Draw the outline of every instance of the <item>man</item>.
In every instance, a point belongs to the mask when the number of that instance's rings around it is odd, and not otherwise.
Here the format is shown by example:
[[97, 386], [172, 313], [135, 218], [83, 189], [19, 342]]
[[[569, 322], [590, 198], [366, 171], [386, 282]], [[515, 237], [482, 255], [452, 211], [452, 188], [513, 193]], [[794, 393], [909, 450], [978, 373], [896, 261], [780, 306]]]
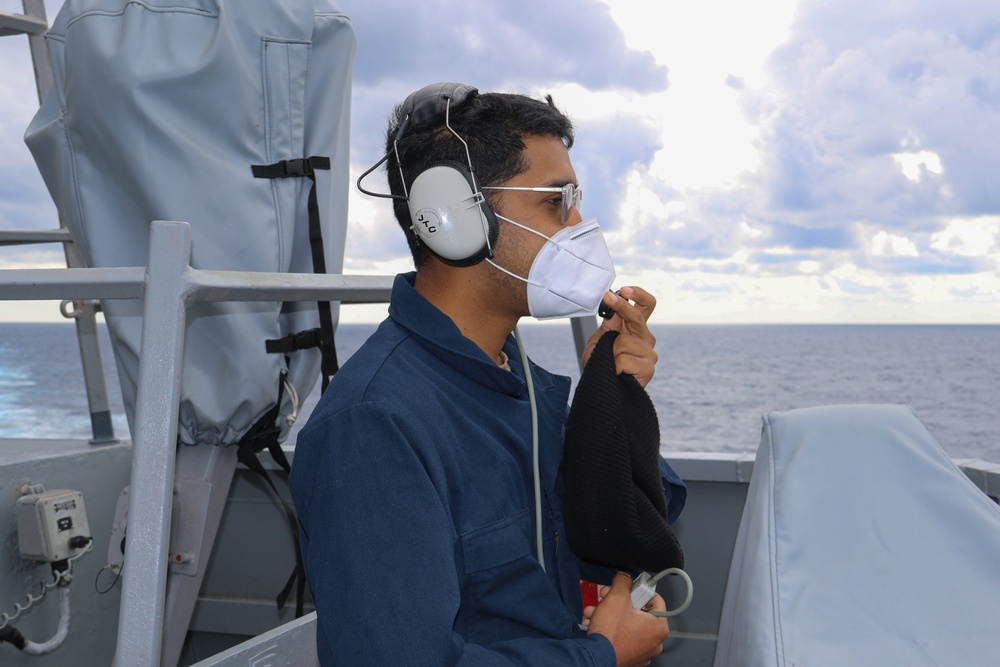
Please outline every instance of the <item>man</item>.
[[[552, 274], [546, 269], [569, 243], [604, 243], [595, 222], [581, 223], [577, 179], [567, 152], [573, 141], [572, 123], [551, 104], [517, 95], [480, 94], [470, 87], [446, 83], [418, 91], [398, 108], [387, 135], [387, 170], [397, 215], [414, 257], [416, 272], [396, 277], [387, 320], [337, 374], [298, 439], [291, 482], [301, 526], [303, 557], [318, 616], [318, 652], [323, 665], [639, 665], [657, 655], [668, 632], [667, 622], [630, 606], [631, 578], [582, 561], [566, 544], [562, 507], [562, 443], [570, 381], [530, 364], [537, 414], [541, 533], [537, 534], [532, 463], [532, 418], [525, 371], [511, 332], [522, 316], [551, 317], [574, 314], [573, 290], [590, 284], [592, 314], [601, 299], [616, 312], [589, 341], [585, 359], [604, 330], [620, 331], [614, 346], [616, 372], [634, 375], [643, 386], [652, 378], [657, 359], [647, 322], [656, 300], [639, 287], [623, 287], [620, 297], [606, 291], [611, 278], [601, 278], [600, 261], [577, 263], [581, 273], [566, 290], [555, 289], [564, 267]], [[580, 579], [611, 584], [597, 608], [582, 609]], [[478, 235], [471, 249], [449, 225], [463, 215]], [[465, 189], [438, 209], [417, 202]], [[663, 611], [665, 602], [656, 595], [650, 609]]]

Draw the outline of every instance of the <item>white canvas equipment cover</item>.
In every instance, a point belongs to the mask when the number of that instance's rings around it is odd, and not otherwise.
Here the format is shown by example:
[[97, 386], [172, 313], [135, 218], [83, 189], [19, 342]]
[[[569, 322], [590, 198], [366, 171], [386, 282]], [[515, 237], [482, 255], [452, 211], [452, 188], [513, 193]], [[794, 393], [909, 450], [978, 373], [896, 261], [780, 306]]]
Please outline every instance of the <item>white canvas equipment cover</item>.
[[1000, 509], [955, 466], [908, 407], [888, 405], [823, 407], [767, 414], [729, 574], [715, 659], [716, 667], [810, 666], [993, 665], [1000, 655], [1000, 575]]
[[[146, 266], [149, 223], [157, 219], [190, 222], [195, 269], [312, 273], [307, 207], [312, 181], [307, 177], [255, 178], [250, 167], [315, 156], [330, 157], [330, 169], [315, 172], [327, 272], [341, 272], [347, 206], [350, 91], [355, 36], [348, 18], [328, 0], [67, 0], [47, 35], [56, 81], [25, 137], [60, 212], [90, 267]], [[318, 327], [316, 303], [196, 303], [188, 310], [179, 433], [182, 443], [233, 444], [275, 403], [286, 354], [265, 352], [265, 341]], [[135, 300], [102, 303], [111, 334], [128, 418], [133, 423], [138, 377], [142, 303]], [[317, 381], [320, 353], [311, 349], [288, 354], [288, 380], [303, 398]], [[286, 392], [280, 412], [287, 415], [292, 408]], [[283, 440], [288, 426], [279, 418]]]

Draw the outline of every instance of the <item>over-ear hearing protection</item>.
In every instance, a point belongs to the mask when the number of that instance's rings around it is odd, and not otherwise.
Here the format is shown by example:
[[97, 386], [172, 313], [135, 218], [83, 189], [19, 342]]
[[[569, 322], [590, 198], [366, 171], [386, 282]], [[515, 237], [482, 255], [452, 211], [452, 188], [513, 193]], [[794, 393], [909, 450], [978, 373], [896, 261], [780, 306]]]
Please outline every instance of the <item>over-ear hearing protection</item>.
[[410, 126], [438, 118], [443, 120], [446, 127], [465, 147], [467, 164], [449, 161], [432, 164], [415, 176], [408, 188], [400, 168], [405, 196], [372, 194], [360, 186], [361, 180], [388, 158], [388, 154], [358, 179], [359, 189], [369, 195], [406, 199], [414, 233], [423, 245], [445, 263], [455, 266], [470, 266], [492, 256], [498, 233], [498, 223], [495, 215], [487, 203], [476, 180], [466, 141], [449, 126], [449, 112], [478, 94], [477, 88], [461, 83], [435, 83], [410, 94], [401, 105], [402, 120], [394, 138], [394, 146], [404, 137]]
[[477, 186], [473, 173], [460, 163], [439, 163], [421, 172], [410, 185], [408, 205], [414, 231], [422, 243], [443, 261], [456, 266], [470, 266], [492, 256], [492, 250], [497, 238], [497, 222], [494, 214]]

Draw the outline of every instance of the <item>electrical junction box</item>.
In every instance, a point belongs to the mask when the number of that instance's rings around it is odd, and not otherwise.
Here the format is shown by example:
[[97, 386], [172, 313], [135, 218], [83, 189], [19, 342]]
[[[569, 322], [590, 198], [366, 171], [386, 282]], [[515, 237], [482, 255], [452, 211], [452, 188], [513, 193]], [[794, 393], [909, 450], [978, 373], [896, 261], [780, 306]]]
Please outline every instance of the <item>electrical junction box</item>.
[[21, 556], [25, 559], [50, 562], [67, 559], [82, 547], [71, 547], [71, 540], [76, 537], [91, 538], [82, 494], [78, 491], [66, 490], [53, 490], [48, 492], [33, 493], [19, 497], [17, 503], [17, 519], [18, 537]]

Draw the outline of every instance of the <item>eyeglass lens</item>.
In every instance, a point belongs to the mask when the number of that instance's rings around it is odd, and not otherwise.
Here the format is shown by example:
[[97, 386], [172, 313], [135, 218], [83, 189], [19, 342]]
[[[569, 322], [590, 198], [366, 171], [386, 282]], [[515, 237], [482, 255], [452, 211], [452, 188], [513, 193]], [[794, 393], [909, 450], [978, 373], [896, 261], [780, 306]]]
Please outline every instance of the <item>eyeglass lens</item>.
[[562, 213], [562, 222], [565, 226], [567, 223], [571, 209], [575, 207], [578, 208], [582, 200], [583, 191], [572, 183], [568, 183], [563, 187], [562, 206], [561, 215]]

